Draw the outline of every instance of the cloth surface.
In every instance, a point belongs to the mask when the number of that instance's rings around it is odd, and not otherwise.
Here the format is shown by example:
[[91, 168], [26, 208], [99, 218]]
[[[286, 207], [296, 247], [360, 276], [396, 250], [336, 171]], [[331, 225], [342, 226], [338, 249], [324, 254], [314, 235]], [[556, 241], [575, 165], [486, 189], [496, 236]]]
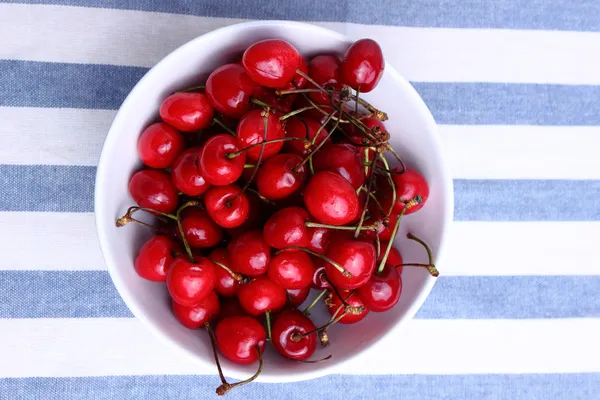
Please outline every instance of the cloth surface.
[[445, 264], [433, 291], [402, 337], [383, 344], [336, 375], [299, 383], [249, 385], [229, 393], [231, 399], [319, 399], [492, 400], [600, 399], [600, 263], [597, 256], [600, 221], [600, 8], [599, 0], [372, 0], [247, 1], [211, 0], [56, 0], [0, 1], [0, 399], [184, 399], [211, 398], [219, 379], [160, 342], [131, 315], [111, 282], [97, 244], [93, 212], [95, 166], [112, 119], [127, 93], [151, 66], [180, 45], [215, 28], [251, 19], [287, 19], [313, 22], [355, 38], [372, 37], [382, 45], [388, 61], [416, 87], [436, 117], [455, 181], [455, 218]]

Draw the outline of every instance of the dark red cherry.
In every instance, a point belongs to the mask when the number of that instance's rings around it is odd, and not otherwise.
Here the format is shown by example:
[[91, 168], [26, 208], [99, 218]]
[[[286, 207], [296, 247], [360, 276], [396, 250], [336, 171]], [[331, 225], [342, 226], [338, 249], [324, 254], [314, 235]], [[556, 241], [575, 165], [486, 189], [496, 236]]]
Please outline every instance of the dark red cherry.
[[[308, 247], [310, 249], [321, 254], [323, 254], [331, 239], [331, 230], [326, 228], [322, 228], [311, 228], [310, 233], [310, 241]], [[312, 222], [317, 222], [310, 216], [309, 221]]]
[[241, 176], [244, 168], [246, 157], [245, 153], [243, 152], [233, 157], [228, 156], [240, 150], [235, 138], [228, 134], [220, 134], [214, 136], [207, 141], [202, 148], [200, 159], [200, 170], [206, 181], [211, 184], [220, 186], [232, 184]]
[[301, 312], [296, 309], [286, 309], [277, 315], [273, 321], [272, 330], [272, 343], [276, 350], [285, 357], [296, 360], [306, 360], [314, 354], [317, 344], [317, 334], [310, 334], [303, 337], [299, 337], [303, 334], [311, 332], [317, 328], [311, 320]]
[[184, 151], [173, 163], [171, 171], [172, 182], [178, 190], [187, 195], [195, 197], [204, 194], [211, 186], [204, 178], [200, 169], [200, 156], [202, 148], [200, 147], [194, 147]]
[[217, 322], [223, 319], [234, 316], [248, 316], [248, 314], [244, 311], [239, 302], [236, 296], [231, 297], [225, 297], [221, 298], [220, 311], [216, 318]]
[[288, 197], [300, 189], [306, 180], [307, 176], [307, 171], [304, 165], [296, 170], [296, 167], [302, 162], [302, 158], [298, 155], [286, 153], [282, 153], [277, 155], [266, 161], [259, 170], [257, 177], [257, 187], [261, 195], [271, 200], [280, 200]]
[[[265, 121], [261, 110], [256, 109], [250, 111], [243, 116], [237, 127], [236, 133], [238, 146], [243, 149], [249, 146], [263, 142], [265, 130]], [[285, 138], [285, 132], [280, 121], [273, 113], [269, 113], [267, 117], [267, 133], [266, 137], [267, 141]], [[278, 153], [283, 146], [283, 142], [275, 142], [264, 145], [264, 150], [262, 156], [263, 161], [272, 157]], [[245, 152], [247, 159], [251, 162], [258, 161], [262, 146], [256, 146], [249, 149]]]
[[211, 321], [216, 317], [220, 310], [219, 298], [213, 291], [199, 303], [193, 306], [184, 306], [172, 301], [172, 307], [174, 315], [182, 325], [190, 329], [198, 329], [204, 326], [205, 323]]
[[267, 312], [276, 312], [280, 310], [285, 306], [287, 298], [287, 292], [280, 286], [269, 279], [269, 277], [263, 275], [255, 278], [247, 284], [240, 285], [237, 295], [241, 306], [249, 315], [257, 316]]
[[400, 297], [402, 286], [402, 282], [399, 274], [395, 267], [387, 263], [381, 275], [374, 273], [369, 280], [364, 285], [357, 289], [357, 294], [366, 308], [371, 311], [378, 312], [387, 311], [397, 304]]
[[[403, 174], [393, 174], [392, 178], [396, 187], [396, 192], [397, 200], [394, 206], [394, 212], [400, 213], [404, 207], [405, 203], [409, 201], [419, 194], [421, 197], [421, 203], [413, 206], [407, 209], [403, 215], [411, 214], [421, 209], [425, 204], [429, 196], [429, 187], [424, 177], [418, 171], [411, 169], [407, 169]], [[388, 210], [391, 204], [392, 196], [392, 190], [387, 180], [384, 180], [384, 184], [381, 190], [382, 194], [382, 198], [381, 203], [385, 211]], [[397, 172], [402, 170], [398, 167], [391, 169]]]
[[[402, 264], [403, 262], [401, 255], [398, 249], [393, 246], [390, 251], [386, 260], [386, 264], [391, 264], [389, 265], [396, 266]], [[388, 245], [388, 241], [381, 241], [380, 246], [381, 250], [379, 258], [377, 260], [377, 264], [381, 261], [384, 255], [385, 250]]]
[[346, 277], [335, 266], [328, 262], [323, 262], [327, 276], [332, 283], [339, 288], [348, 290], [358, 288], [368, 281], [375, 268], [376, 256], [376, 252], [375, 248], [372, 244], [361, 241], [340, 237], [336, 237], [332, 243], [328, 246], [325, 255], [352, 274], [352, 277]]
[[336, 225], [345, 225], [351, 222], [358, 216], [359, 210], [359, 204], [358, 197], [355, 190], [351, 184], [339, 174], [329, 171], [323, 171], [315, 174], [309, 181], [304, 190], [304, 200], [307, 208], [311, 215], [323, 224]]
[[181, 222], [182, 228], [186, 239], [192, 248], [209, 248], [217, 245], [223, 238], [223, 229], [213, 221], [206, 211], [199, 208], [188, 208], [183, 211], [183, 216]]
[[299, 289], [307, 287], [311, 284], [315, 268], [310, 256], [304, 252], [300, 251], [290, 252], [285, 251], [272, 257], [268, 269], [268, 275], [271, 280], [286, 289]]
[[[315, 147], [319, 145], [328, 135], [328, 131], [324, 128], [318, 131], [322, 124], [312, 118], [296, 117], [290, 117], [286, 123], [286, 129], [287, 137], [295, 137], [305, 139], [308, 141], [295, 140], [287, 141], [284, 146], [285, 151], [296, 154], [305, 158], [310, 152], [312, 147], [307, 147], [304, 145], [310, 145], [310, 143], [319, 131], [317, 138], [315, 142]], [[322, 148], [315, 154], [322, 154], [321, 152]], [[331, 143], [331, 137], [326, 142]]]
[[228, 252], [231, 263], [232, 269], [237, 272], [247, 276], [254, 277], [264, 274], [267, 270], [271, 257], [270, 253], [271, 249], [264, 239], [260, 230], [253, 230], [244, 233], [232, 239], [228, 245]]
[[274, 213], [266, 222], [263, 229], [263, 236], [268, 245], [277, 249], [281, 249], [287, 246], [295, 246], [308, 247], [311, 233], [311, 228], [306, 227], [305, 223], [309, 218], [308, 212], [303, 208], [294, 206], [285, 208]]
[[155, 170], [147, 169], [136, 172], [132, 177], [129, 183], [129, 190], [133, 199], [140, 207], [151, 208], [157, 211], [165, 213], [172, 213], [177, 208], [178, 198], [177, 192], [171, 181], [170, 176], [167, 172], [160, 170]]
[[167, 272], [174, 258], [173, 253], [177, 246], [174, 240], [166, 236], [161, 235], [157, 235], [152, 237], [144, 243], [137, 255], [134, 263], [134, 267], [139, 276], [145, 279], [156, 282], [162, 282], [166, 281]]
[[[268, 88], [261, 86], [257, 86], [252, 93], [252, 98], [259, 100], [271, 107], [270, 112], [276, 117], [278, 118], [291, 111], [294, 98], [292, 95], [278, 96], [275, 89]], [[250, 108], [262, 110], [263, 106], [253, 103]]]
[[150, 125], [143, 131], [139, 138], [137, 146], [139, 156], [142, 162], [149, 167], [158, 169], [169, 168], [174, 161], [184, 149], [185, 145], [183, 137], [178, 131], [166, 124], [158, 122]]
[[248, 200], [249, 208], [247, 219], [240, 225], [234, 228], [226, 228], [231, 237], [236, 237], [245, 232], [251, 230], [259, 229], [263, 226], [266, 216], [265, 208], [266, 203], [258, 197], [257, 193], [253, 191], [246, 191], [244, 194]]
[[196, 263], [190, 262], [186, 256], [180, 255], [172, 263], [167, 275], [167, 288], [173, 300], [183, 306], [193, 306], [198, 304], [206, 298], [213, 290], [215, 286], [216, 277], [214, 264], [207, 259], [202, 257], [197, 257]]
[[329, 144], [320, 149], [313, 157], [313, 164], [315, 172], [324, 171], [330, 171], [335, 172], [344, 177], [356, 189], [362, 186], [365, 181], [365, 172], [363, 162], [359, 152], [355, 146], [347, 144]]
[[[338, 322], [342, 324], [351, 324], [361, 321], [369, 313], [369, 309], [365, 307], [358, 295], [349, 291], [341, 290], [340, 294], [344, 299], [348, 305], [355, 307], [364, 307], [364, 310], [358, 314], [345, 314]], [[330, 294], [330, 301], [326, 302], [329, 313], [338, 317], [344, 313], [344, 306], [339, 297], [332, 291]]]
[[385, 64], [382, 51], [378, 43], [371, 39], [360, 39], [353, 43], [348, 49], [342, 58], [341, 62], [340, 73], [341, 81], [356, 90], [360, 90], [361, 93], [366, 93], [372, 91], [378, 84], [384, 72]]
[[160, 106], [160, 117], [168, 124], [183, 132], [196, 132], [211, 125], [214, 114], [213, 108], [204, 94], [191, 92], [177, 92], [167, 97]]
[[266, 332], [264, 328], [256, 319], [249, 316], [231, 316], [218, 321], [215, 331], [216, 346], [222, 355], [231, 361], [240, 364], [251, 364], [257, 361], [259, 357], [258, 348], [261, 354], [264, 350], [266, 343]]
[[246, 72], [250, 78], [260, 85], [272, 88], [285, 88], [291, 82], [295, 75], [300, 62], [301, 57], [298, 51], [293, 45], [286, 41], [278, 39], [267, 39], [255, 43], [246, 49], [242, 58], [242, 64]]
[[246, 196], [237, 185], [228, 185], [226, 186], [215, 186], [207, 192], [204, 199], [206, 209], [211, 218], [219, 225], [226, 228], [233, 228], [242, 225], [248, 217], [249, 209], [249, 203]]
[[288, 301], [288, 305], [294, 307], [298, 307], [307, 299], [310, 292], [310, 285], [301, 289], [287, 289]]
[[[216, 273], [215, 291], [221, 296], [235, 296], [240, 285], [238, 281], [232, 277], [229, 272], [220, 266], [215, 264], [215, 275]], [[227, 250], [223, 248], [216, 248], [207, 256], [211, 261], [215, 261], [220, 263], [231, 269], [232, 267], [228, 255]]]
[[[326, 88], [333, 88], [337, 90], [341, 89], [340, 78], [340, 60], [336, 57], [332, 55], [319, 55], [310, 60], [308, 67], [309, 76], [319, 85]], [[332, 104], [328, 94], [321, 92], [309, 93], [309, 97], [317, 104], [328, 105]], [[309, 82], [306, 87], [316, 87]]]
[[240, 119], [249, 109], [249, 100], [253, 90], [256, 85], [245, 72], [243, 67], [239, 64], [226, 64], [212, 71], [206, 82], [206, 96], [213, 107], [222, 114], [231, 118]]

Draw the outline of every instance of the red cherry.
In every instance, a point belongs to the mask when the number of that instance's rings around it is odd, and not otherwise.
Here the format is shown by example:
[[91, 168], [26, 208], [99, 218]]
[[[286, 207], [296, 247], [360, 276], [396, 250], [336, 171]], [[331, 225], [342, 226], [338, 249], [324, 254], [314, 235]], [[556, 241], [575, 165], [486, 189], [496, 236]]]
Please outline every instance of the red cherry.
[[[267, 88], [262, 86], [257, 86], [252, 93], [252, 98], [259, 100], [271, 107], [271, 113], [277, 118], [283, 115], [283, 114], [291, 111], [294, 99], [292, 95], [278, 96], [274, 89]], [[252, 109], [257, 109], [262, 110], [263, 106], [258, 105], [253, 103], [251, 106]]]
[[209, 248], [217, 245], [223, 238], [223, 229], [213, 221], [206, 211], [199, 208], [188, 208], [183, 211], [183, 217], [181, 221], [182, 228], [186, 239], [192, 248]]
[[[307, 85], [307, 79], [301, 75], [296, 72], [292, 81], [289, 85], [285, 87], [286, 90], [290, 90], [302, 88]], [[308, 66], [306, 61], [304, 57], [300, 55], [300, 62], [297, 69], [306, 75], [308, 75]], [[290, 95], [285, 95], [288, 96]]]
[[[360, 321], [369, 313], [369, 309], [365, 307], [358, 295], [348, 291], [343, 290], [339, 292], [348, 305], [355, 307], [364, 307], [364, 311], [359, 314], [345, 314], [338, 322], [342, 324], [352, 324]], [[331, 299], [326, 303], [330, 315], [336, 315], [338, 318], [344, 311], [344, 306], [339, 297], [333, 292], [331, 292]]]
[[[328, 88], [332, 87], [337, 90], [341, 89], [340, 78], [340, 62], [337, 57], [330, 55], [319, 55], [310, 60], [308, 67], [309, 76], [318, 84], [323, 87]], [[328, 94], [321, 92], [314, 92], [309, 94], [309, 96], [316, 104], [329, 105], [331, 104], [331, 100]], [[310, 82], [306, 85], [309, 87], [316, 87]]]
[[381, 241], [389, 241], [391, 238], [393, 229], [399, 217], [399, 214], [392, 212], [392, 213], [389, 218], [387, 223], [384, 223], [382, 228], [379, 233], [379, 237]]
[[217, 322], [221, 320], [229, 317], [238, 316], [249, 316], [243, 309], [239, 303], [237, 297], [225, 297], [221, 299], [220, 311], [216, 318]]
[[325, 255], [352, 274], [352, 277], [345, 277], [335, 266], [328, 262], [324, 262], [326, 273], [332, 284], [339, 288], [348, 290], [358, 288], [368, 281], [375, 268], [376, 254], [375, 248], [372, 244], [361, 241], [341, 237], [337, 237], [327, 248]]
[[139, 276], [145, 279], [156, 282], [162, 282], [166, 281], [167, 272], [173, 259], [173, 254], [176, 244], [173, 240], [166, 236], [160, 235], [154, 236], [144, 243], [135, 259], [134, 267]]
[[342, 82], [357, 90], [359, 89], [361, 93], [366, 93], [372, 91], [378, 84], [383, 74], [385, 66], [384, 58], [380, 47], [378, 43], [371, 39], [360, 39], [352, 44], [345, 53], [341, 61], [340, 74]]
[[[241, 148], [245, 148], [249, 146], [263, 142], [265, 127], [264, 118], [261, 114], [261, 110], [256, 109], [250, 111], [243, 116], [237, 127], [236, 133], [238, 146]], [[270, 112], [267, 117], [267, 141], [284, 138], [285, 132], [281, 123], [277, 117]], [[283, 142], [277, 142], [264, 145], [264, 149], [262, 157], [263, 161], [272, 157], [278, 153], [283, 146]], [[249, 161], [258, 161], [262, 146], [256, 146], [249, 149], [245, 152]]]
[[229, 185], [225, 186], [215, 186], [208, 191], [205, 196], [205, 203], [206, 209], [211, 218], [219, 225], [226, 228], [233, 228], [241, 225], [248, 218], [249, 208], [249, 203], [245, 194], [241, 193], [241, 189], [235, 185]]
[[187, 195], [196, 197], [205, 193], [211, 186], [204, 178], [201, 172], [199, 164], [200, 162], [201, 147], [194, 147], [185, 151], [177, 158], [173, 164], [171, 171], [172, 182], [178, 190]]
[[274, 88], [285, 88], [295, 76], [301, 57], [298, 51], [293, 45], [286, 41], [277, 39], [267, 39], [255, 43], [246, 49], [242, 58], [242, 64], [247, 74], [257, 83], [263, 86]]
[[397, 304], [400, 297], [402, 286], [402, 282], [398, 271], [392, 266], [387, 263], [381, 275], [374, 273], [366, 284], [357, 289], [357, 294], [366, 308], [371, 311], [378, 312], [387, 311]]
[[[401, 255], [398, 249], [393, 246], [390, 250], [386, 263], [394, 266], [402, 264], [403, 262]], [[379, 244], [381, 249], [379, 258], [377, 260], [378, 263], [383, 259], [384, 253], [388, 245], [388, 241], [383, 241]]]
[[260, 276], [255, 278], [250, 282], [246, 284], [240, 285], [237, 295], [241, 306], [249, 315], [257, 316], [267, 312], [276, 312], [280, 310], [285, 306], [287, 298], [287, 292], [280, 286], [271, 280], [266, 276]]
[[315, 352], [317, 343], [317, 338], [315, 334], [310, 334], [299, 339], [300, 335], [311, 332], [317, 328], [311, 320], [301, 312], [296, 309], [288, 309], [283, 311], [274, 319], [272, 329], [272, 343], [276, 350], [285, 357], [296, 360], [307, 360]]
[[[287, 120], [286, 127], [287, 137], [294, 137], [306, 139], [312, 141], [321, 125], [322, 124], [313, 119], [300, 117], [292, 117]], [[311, 152], [311, 148], [306, 148], [305, 144], [309, 142], [298, 140], [292, 140], [286, 142], [284, 146], [285, 151], [296, 154], [300, 156], [305, 157]], [[320, 131], [315, 144], [317, 147], [327, 136], [329, 132], [325, 128]], [[325, 153], [320, 151], [314, 155]], [[326, 142], [331, 143], [331, 137]]]
[[226, 64], [212, 71], [206, 82], [206, 96], [213, 107], [219, 112], [226, 116], [237, 119], [241, 118], [249, 109], [249, 100], [253, 90], [256, 85], [245, 72], [243, 67], [238, 64]]
[[311, 284], [315, 268], [310, 256], [302, 251], [294, 252], [283, 252], [272, 257], [268, 269], [268, 277], [274, 282], [285, 289], [299, 289], [307, 287]]
[[360, 154], [355, 146], [347, 144], [331, 144], [325, 146], [313, 156], [313, 164], [315, 172], [324, 171], [330, 171], [338, 173], [346, 179], [356, 189], [362, 186], [365, 180], [364, 166]]
[[[308, 248], [318, 253], [323, 254], [331, 239], [331, 230], [324, 228], [318, 227], [320, 228], [311, 228], [311, 233], [310, 242]], [[315, 222], [313, 218], [309, 218], [309, 222]]]
[[[319, 265], [314, 271], [311, 284], [311, 287], [315, 289], [322, 290], [327, 289], [331, 287], [331, 285], [327, 279], [326, 271], [324, 265]], [[318, 265], [318, 263], [315, 264]]]
[[139, 138], [137, 146], [139, 157], [144, 164], [152, 168], [162, 169], [170, 167], [173, 162], [183, 150], [185, 146], [184, 140], [181, 134], [176, 130], [164, 123], [159, 122], [150, 125], [143, 131]]
[[256, 230], [246, 232], [231, 240], [228, 245], [228, 252], [231, 263], [232, 269], [237, 272], [247, 276], [253, 277], [261, 275], [265, 273], [271, 258], [270, 253], [271, 249], [263, 238], [261, 231]]
[[288, 304], [293, 307], [298, 307], [307, 299], [310, 292], [310, 286], [299, 289], [287, 289], [288, 300]]
[[207, 322], [211, 321], [216, 317], [220, 310], [219, 298], [213, 291], [197, 305], [193, 306], [183, 306], [173, 301], [172, 306], [173, 312], [175, 316], [181, 324], [190, 329], [199, 329]]
[[239, 179], [243, 171], [246, 158], [245, 152], [243, 152], [231, 158], [227, 156], [240, 150], [234, 137], [227, 134], [220, 134], [214, 136], [208, 140], [202, 148], [200, 159], [200, 170], [206, 181], [213, 185], [229, 185]]
[[301, 188], [307, 177], [307, 171], [305, 166], [295, 169], [302, 161], [301, 157], [294, 154], [284, 153], [277, 155], [266, 161], [260, 169], [257, 175], [257, 187], [261, 195], [271, 200], [280, 200], [288, 197]]
[[211, 125], [214, 114], [213, 109], [205, 95], [201, 93], [185, 92], [178, 92], [167, 97], [160, 106], [160, 115], [163, 120], [170, 125], [183, 132], [187, 132], [191, 133], [206, 128]]
[[[235, 296], [239, 287], [239, 282], [231, 276], [231, 274], [223, 268], [215, 264], [216, 281], [215, 284], [215, 291], [222, 296]], [[226, 249], [222, 248], [216, 248], [209, 254], [208, 258], [222, 264], [231, 269], [231, 264]]]
[[247, 316], [232, 316], [223, 319], [217, 323], [215, 334], [216, 344], [221, 354], [229, 360], [239, 364], [251, 364], [257, 361], [260, 356], [255, 347], [258, 347], [262, 355], [266, 344], [266, 332], [262, 325], [254, 318]]
[[247, 219], [240, 225], [234, 228], [228, 228], [227, 231], [231, 237], [236, 237], [245, 232], [251, 230], [259, 229], [262, 227], [266, 217], [265, 206], [265, 202], [259, 198], [257, 193], [253, 191], [246, 191], [244, 194], [248, 200], [249, 208]]
[[[418, 171], [411, 169], [407, 169], [403, 174], [392, 174], [392, 178], [396, 187], [396, 192], [397, 200], [394, 206], [394, 212], [400, 213], [404, 207], [405, 203], [409, 201], [419, 194], [421, 197], [421, 203], [413, 206], [407, 209], [404, 214], [405, 215], [413, 213], [421, 209], [425, 204], [429, 196], [429, 187], [424, 177]], [[383, 188], [380, 188], [382, 195], [381, 203], [384, 210], [388, 210], [391, 204], [392, 196], [392, 190], [386, 177], [384, 181]], [[401, 168], [397, 167], [392, 169], [393, 171], [400, 172]]]
[[305, 226], [305, 222], [309, 220], [309, 213], [303, 208], [294, 206], [282, 209], [273, 214], [266, 222], [263, 229], [264, 240], [272, 247], [277, 249], [281, 249], [287, 246], [298, 246], [305, 247], [309, 245], [311, 229]]
[[178, 195], [176, 190], [171, 182], [170, 176], [167, 172], [160, 170], [152, 170], [148, 169], [136, 172], [132, 177], [129, 183], [129, 191], [134, 200], [140, 207], [151, 208], [157, 211], [165, 213], [172, 213], [177, 207], [178, 199]]
[[307, 208], [311, 215], [323, 224], [336, 225], [336, 226], [348, 224], [358, 216], [359, 210], [359, 204], [358, 197], [352, 185], [344, 178], [339, 174], [329, 171], [323, 171], [315, 174], [309, 181], [304, 191], [304, 200]]
[[167, 288], [174, 301], [184, 306], [193, 306], [198, 304], [203, 300], [211, 293], [215, 286], [216, 276], [214, 264], [207, 259], [202, 257], [198, 257], [195, 264], [191, 262], [183, 255], [177, 257], [172, 263], [167, 275]]

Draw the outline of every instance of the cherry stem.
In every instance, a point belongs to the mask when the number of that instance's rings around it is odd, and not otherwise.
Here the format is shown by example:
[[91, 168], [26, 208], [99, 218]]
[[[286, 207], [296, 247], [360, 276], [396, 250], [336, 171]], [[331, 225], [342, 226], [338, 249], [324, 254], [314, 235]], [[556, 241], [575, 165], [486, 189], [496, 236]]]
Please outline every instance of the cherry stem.
[[216, 341], [212, 330], [209, 322], [205, 322], [205, 329], [207, 330], [210, 340], [214, 358], [218, 371], [220, 379], [223, 385], [228, 385], [228, 382], [227, 382], [222, 370], [219, 359], [217, 351]]
[[355, 109], [355, 113], [357, 117], [358, 115], [359, 97], [360, 93], [360, 84], [357, 88], [356, 93]]
[[183, 92], [192, 92], [204, 89], [207, 87], [204, 85], [197, 85], [199, 86], [194, 86], [186, 89], [180, 90], [174, 93]]
[[358, 229], [361, 230], [370, 230], [375, 231], [381, 228], [381, 224], [378, 220], [374, 225], [364, 226], [360, 227], [356, 226], [340, 226], [324, 224], [317, 223], [311, 222], [305, 222], [305, 226], [312, 228], [322, 228], [342, 230], [346, 230], [350, 231]]
[[[298, 70], [297, 68], [296, 73], [304, 78], [309, 82], [315, 86], [318, 90], [319, 91], [329, 94], [329, 91], [328, 91], [310, 77], [310, 76], [299, 69]], [[315, 90], [317, 89], [310, 89], [312, 90], [310, 91]]]
[[[322, 108], [330, 108], [334, 109], [335, 107], [332, 105], [327, 105], [323, 104], [319, 105], [317, 104], [305, 94], [303, 94], [303, 95], [310, 105], [324, 115], [327, 116], [330, 114]], [[352, 121], [342, 119], [339, 117], [335, 117], [335, 116], [331, 119], [338, 120], [342, 123], [349, 123]]]
[[376, 259], [378, 259], [381, 253], [381, 244], [379, 236], [379, 233], [376, 232], [375, 236], [376, 250]]
[[427, 269], [427, 270], [431, 275], [435, 277], [439, 276], [439, 272], [435, 266], [431, 264], [411, 263], [405, 263], [403, 264], [399, 264], [394, 266], [394, 268], [405, 267], [417, 267]]
[[263, 361], [262, 354], [259, 347], [256, 345], [254, 347], [258, 353], [259, 361], [259, 366], [257, 372], [251, 377], [243, 381], [238, 382], [231, 384], [227, 383], [223, 383], [222, 385], [217, 388], [216, 393], [219, 395], [223, 395], [230, 391], [233, 388], [247, 384], [255, 380], [259, 376], [262, 371], [263, 367]]
[[214, 116], [213, 121], [215, 123], [225, 130], [233, 136], [236, 137], [236, 133], [224, 124], [221, 120]]
[[[402, 169], [400, 172], [400, 174], [404, 173], [406, 170], [406, 166], [404, 162], [398, 154], [389, 143], [386, 143], [386, 145], [387, 149], [391, 152], [400, 164], [402, 168]], [[389, 166], [386, 167], [389, 169]]]
[[323, 289], [303, 311], [303, 315], [304, 314], [307, 316], [311, 315], [310, 314], [310, 309], [312, 309], [318, 302], [327, 292], [327, 289], [324, 290]]
[[353, 274], [351, 273], [339, 264], [330, 258], [324, 255], [307, 248], [299, 246], [286, 246], [275, 253], [278, 254], [288, 249], [293, 249], [300, 250], [304, 251], [321, 259], [329, 263], [337, 269], [344, 277], [349, 278], [353, 277]]
[[261, 107], [264, 108], [274, 109], [282, 114], [285, 114], [285, 111], [280, 109], [276, 107], [274, 107], [258, 99], [251, 97], [249, 101], [252, 103]]
[[[354, 100], [358, 103], [363, 106], [368, 110], [373, 113], [375, 117], [381, 121], [384, 121], [388, 119], [388, 117], [386, 113], [380, 110], [379, 110], [373, 106], [365, 100], [361, 98], [360, 99], [357, 92], [357, 95], [354, 95], [350, 94], [349, 97]], [[345, 90], [350, 91], [348, 90], [350, 89], [345, 86], [342, 90], [343, 91]]]
[[306, 107], [300, 108], [292, 111], [280, 117], [279, 118], [280, 121], [283, 121], [291, 117], [301, 113], [308, 110], [314, 109], [314, 107], [312, 106], [308, 106]]
[[381, 261], [377, 271], [378, 275], [382, 273], [388, 258], [390, 252], [401, 221], [403, 216], [407, 210], [413, 206], [421, 203], [423, 198], [419, 195], [416, 195], [415, 197], [405, 204], [395, 224], [389, 240], [384, 254]]
[[[433, 276], [437, 276], [440, 274], [438, 273], [433, 260], [433, 257], [430, 249], [428, 245], [422, 240], [417, 237], [413, 234], [408, 232], [407, 237], [408, 238], [417, 242], [423, 246], [427, 252], [430, 269], [429, 267], [428, 270]], [[431, 271], [437, 272], [437, 274], [438, 275], [434, 275], [435, 274]]]
[[[262, 141], [260, 144], [261, 146], [257, 162], [257, 166], [261, 164], [266, 144], [267, 139], [268, 125], [269, 107], [267, 107], [260, 113], [263, 118], [264, 129]], [[251, 176], [239, 193], [235, 194], [237, 195], [230, 201], [233, 202], [246, 191], [253, 181], [257, 174], [260, 168], [255, 168], [253, 171]]]
[[[232, 159], [253, 148], [256, 147], [273, 143], [290, 141], [295, 140], [300, 140], [308, 142], [306, 139], [297, 137], [285, 137], [283, 138], [279, 138], [261, 142], [250, 145], [235, 152], [231, 153], [227, 153], [226, 157], [229, 159]], [[252, 165], [253, 168], [256, 165]], [[249, 164], [245, 164], [245, 166]]]
[[325, 120], [318, 129], [315, 134], [310, 145], [313, 146], [316, 144], [317, 139], [321, 132], [331, 120], [333, 117], [335, 113], [335, 111], [333, 111]]
[[135, 206], [131, 206], [133, 207], [129, 207], [125, 215], [121, 217], [116, 220], [116, 226], [121, 227], [126, 225], [131, 222], [135, 222], [154, 230], [156, 228], [151, 225], [141, 221], [133, 218], [132, 215], [136, 212], [142, 210], [151, 213], [155, 213], [174, 220], [177, 220], [177, 217], [173, 215], [154, 210], [150, 208], [146, 208]]
[[192, 200], [185, 203], [177, 210], [176, 217], [178, 227], [182, 241], [189, 259], [192, 263], [196, 263], [194, 258], [188, 241], [185, 236], [180, 217], [181, 212], [185, 209], [189, 207], [196, 207], [202, 204], [196, 200]]
[[[386, 173], [391, 189], [392, 187], [392, 199], [389, 210], [386, 214], [386, 217], [389, 217], [393, 211], [394, 208], [396, 203], [397, 195], [396, 190], [396, 186], [390, 173], [388, 172]], [[388, 171], [390, 170], [388, 161], [386, 160], [384, 156], [380, 154], [380, 158], [385, 167], [385, 170]]]
[[248, 187], [246, 190], [255, 194], [256, 194], [259, 199], [264, 202], [270, 205], [275, 205], [275, 203], [267, 198], [261, 194], [256, 190], [252, 188]]
[[268, 341], [272, 341], [271, 319], [271, 312], [266, 310], [265, 315], [267, 331], [267, 339]]
[[[329, 285], [331, 289], [341, 301], [344, 307], [349, 307], [349, 305], [346, 301], [341, 295], [341, 294], [337, 288], [330, 280], [325, 277], [322, 278], [329, 284]], [[350, 297], [349, 295], [348, 298]]]
[[405, 173], [405, 171], [395, 171], [379, 166], [375, 166], [375, 167], [377, 170], [385, 172], [392, 175], [401, 175]]
[[304, 89], [299, 89], [281, 90], [277, 90], [276, 93], [279, 97], [280, 96], [291, 94], [308, 93], [321, 92], [323, 91], [317, 88], [302, 88]]
[[344, 311], [343, 313], [334, 319], [333, 319], [329, 321], [324, 325], [314, 330], [301, 334], [297, 332], [296, 332], [290, 336], [290, 339], [295, 342], [297, 342], [306, 337], [310, 335], [318, 333], [325, 330], [343, 318], [347, 313]]
[[[383, 215], [385, 212], [381, 204], [374, 194], [372, 192], [368, 192], [370, 198], [371, 196], [372, 201], [374, 201], [377, 206]], [[364, 187], [364, 185], [358, 188], [357, 190], [357, 194], [358, 194], [362, 191], [367, 191], [367, 188]]]
[[[354, 236], [356, 239], [359, 235], [366, 216], [366, 213], [368, 209], [369, 201], [371, 197], [369, 196], [368, 195], [365, 201], [359, 222], [355, 232]], [[369, 180], [367, 188], [367, 193], [371, 193], [371, 191], [374, 181], [375, 174], [373, 173], [374, 169], [372, 167], [369, 172]]]
[[229, 273], [233, 279], [239, 282], [241, 282], [244, 280], [244, 276], [231, 270], [231, 269], [224, 264], [218, 261], [209, 258], [209, 260]]

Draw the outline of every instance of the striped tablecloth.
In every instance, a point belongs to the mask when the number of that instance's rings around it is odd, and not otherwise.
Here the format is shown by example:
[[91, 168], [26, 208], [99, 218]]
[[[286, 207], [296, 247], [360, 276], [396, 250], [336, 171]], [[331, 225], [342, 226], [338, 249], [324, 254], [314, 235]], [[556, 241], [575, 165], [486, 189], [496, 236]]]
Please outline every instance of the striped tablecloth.
[[94, 169], [109, 125], [124, 97], [150, 66], [184, 42], [213, 29], [247, 19], [287, 19], [313, 21], [354, 37], [371, 37], [380, 42], [389, 61], [410, 80], [425, 99], [439, 124], [455, 178], [456, 218], [446, 264], [432, 294], [400, 340], [372, 351], [337, 375], [295, 384], [253, 384], [228, 395], [233, 399], [474, 399], [600, 399], [600, 263], [597, 256], [600, 238], [600, 0], [316, 0], [300, 1], [150, 0], [35, 0], [0, 3], [0, 399], [187, 399], [212, 398], [217, 379], [213, 371], [199, 371], [197, 366], [153, 337], [131, 314], [112, 285], [97, 244], [93, 212]]

